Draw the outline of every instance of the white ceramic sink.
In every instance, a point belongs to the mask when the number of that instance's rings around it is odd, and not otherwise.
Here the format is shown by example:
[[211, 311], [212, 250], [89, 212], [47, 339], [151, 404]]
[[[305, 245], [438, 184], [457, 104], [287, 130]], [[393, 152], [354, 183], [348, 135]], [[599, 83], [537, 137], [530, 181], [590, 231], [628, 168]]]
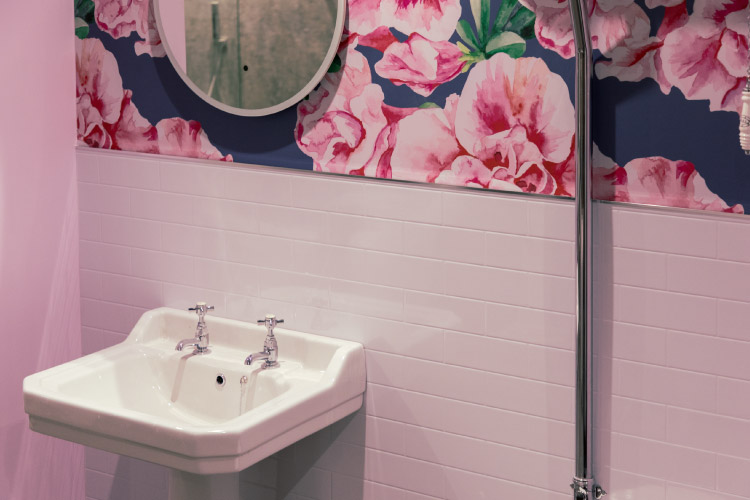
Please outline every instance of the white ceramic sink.
[[24, 401], [31, 428], [38, 432], [109, 451], [134, 457], [195, 474], [213, 474], [237, 472], [361, 408], [365, 386], [365, 365], [363, 348], [360, 344], [277, 328], [275, 332], [279, 347], [279, 368], [262, 369], [262, 361], [247, 367], [243, 362], [248, 354], [262, 350], [266, 329], [260, 325], [206, 316], [211, 353], [193, 356], [191, 348], [175, 352], [176, 342], [194, 335], [198, 316], [186, 311], [162, 308], [146, 312], [123, 343], [28, 377], [24, 381]]

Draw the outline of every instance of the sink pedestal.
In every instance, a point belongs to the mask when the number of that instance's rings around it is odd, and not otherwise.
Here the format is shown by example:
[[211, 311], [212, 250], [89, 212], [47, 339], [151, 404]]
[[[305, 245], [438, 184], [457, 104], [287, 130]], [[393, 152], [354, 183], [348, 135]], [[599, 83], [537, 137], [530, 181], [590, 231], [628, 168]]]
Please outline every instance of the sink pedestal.
[[239, 473], [200, 475], [172, 469], [169, 476], [169, 491], [168, 500], [240, 500], [239, 479]]

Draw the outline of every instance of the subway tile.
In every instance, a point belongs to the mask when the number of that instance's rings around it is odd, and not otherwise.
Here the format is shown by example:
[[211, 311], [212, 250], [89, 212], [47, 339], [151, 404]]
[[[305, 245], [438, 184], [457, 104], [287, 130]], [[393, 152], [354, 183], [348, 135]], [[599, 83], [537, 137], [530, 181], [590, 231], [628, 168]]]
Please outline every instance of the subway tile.
[[572, 315], [537, 309], [500, 304], [489, 303], [486, 305], [487, 323], [486, 335], [493, 337], [570, 350], [574, 349], [575, 327], [575, 317]]
[[260, 205], [258, 209], [259, 233], [267, 235], [281, 237], [296, 240], [309, 241], [325, 243], [327, 241], [328, 227], [327, 214], [323, 212], [269, 205]]
[[120, 333], [84, 326], [81, 327], [81, 339], [82, 355], [87, 355], [96, 352], [123, 342], [128, 336], [124, 333]]
[[613, 292], [613, 320], [661, 328], [667, 328], [682, 331], [715, 335], [717, 319], [717, 303], [715, 299], [676, 293], [615, 285]]
[[613, 373], [613, 394], [625, 397], [686, 408], [708, 411], [715, 411], [716, 405], [716, 377], [704, 374], [670, 368], [619, 360], [614, 360], [612, 365]]
[[743, 498], [750, 498], [750, 460], [721, 455], [717, 455], [717, 489], [722, 492], [739, 496]]
[[233, 262], [277, 269], [291, 269], [293, 261], [292, 256], [292, 241], [266, 236], [237, 233], [222, 233], [225, 237], [227, 260]]
[[331, 308], [337, 310], [386, 319], [402, 320], [404, 312], [404, 293], [403, 289], [370, 285], [361, 283], [337, 280], [331, 280], [330, 291]]
[[296, 482], [293, 486], [292, 493], [305, 494], [301, 498], [313, 500], [330, 500], [332, 493], [332, 481], [331, 472], [319, 468], [311, 467], [301, 477], [295, 478]]
[[372, 200], [364, 198], [363, 194], [366, 188], [360, 180], [341, 179], [333, 176], [315, 176], [304, 175], [290, 177], [292, 198], [291, 205], [296, 207], [324, 211], [331, 213], [365, 215]]
[[390, 320], [379, 317], [371, 317], [328, 309], [305, 307], [296, 307], [296, 318], [298, 329], [336, 338], [362, 343], [366, 349], [401, 355], [416, 358], [437, 361], [443, 361], [443, 331], [439, 328], [412, 324], [399, 320]]
[[320, 277], [271, 269], [260, 268], [257, 272], [257, 276], [259, 288], [259, 296], [269, 299], [290, 302], [300, 305], [305, 305], [319, 307], [328, 307], [330, 302], [329, 297], [329, 280]]
[[105, 215], [101, 215], [101, 240], [105, 243], [156, 250], [161, 249], [161, 227], [158, 222], [133, 218]]
[[79, 205], [79, 209], [83, 211], [124, 216], [130, 215], [130, 190], [126, 188], [97, 184], [83, 183], [79, 183], [78, 189]]
[[221, 197], [225, 195], [223, 177], [223, 169], [216, 166], [185, 161], [165, 159], [159, 162], [159, 172], [162, 191], [213, 197]]
[[750, 382], [741, 380], [718, 377], [717, 382], [717, 413], [725, 415], [750, 420]]
[[[442, 429], [445, 424], [445, 414], [446, 402], [444, 398], [400, 389], [379, 384], [371, 380], [367, 387], [366, 396], [366, 415], [382, 419], [434, 429]], [[368, 356], [368, 377], [383, 369], [379, 366], [369, 367], [380, 362], [379, 357]], [[403, 443], [402, 443], [400, 453], [403, 453]]]
[[484, 371], [500, 373], [536, 380], [551, 382], [563, 385], [574, 386], [575, 353], [568, 351], [473, 335], [446, 332], [445, 339], [446, 363]]
[[[518, 448], [526, 449], [566, 458], [574, 458], [574, 427], [571, 423], [469, 403], [442, 398], [442, 407], [440, 411], [442, 418], [441, 426], [436, 428], [453, 434], [485, 440]], [[417, 425], [428, 427], [419, 422], [408, 422]]]
[[490, 266], [523, 271], [569, 277], [573, 277], [575, 272], [575, 261], [574, 246], [571, 242], [512, 234], [488, 233], [486, 241], [486, 263]]
[[256, 204], [220, 199], [200, 197], [192, 197], [193, 224], [209, 228], [243, 232], [258, 232], [260, 213], [260, 205]]
[[530, 274], [511, 270], [499, 269], [473, 265], [445, 262], [443, 268], [445, 278], [446, 294], [453, 296], [519, 306], [530, 306]]
[[449, 226], [515, 234], [527, 234], [529, 224], [528, 201], [506, 195], [495, 193], [475, 193], [477, 194], [443, 192], [443, 224]]
[[718, 302], [718, 335], [722, 337], [750, 342], [750, 328], [747, 327], [750, 325], [750, 302], [743, 302], [720, 300]]
[[535, 308], [549, 310], [557, 312], [572, 314], [575, 312], [575, 297], [576, 293], [575, 282], [572, 278], [563, 277], [540, 274], [528, 274], [526, 278], [528, 282], [529, 291], [528, 306]]
[[294, 267], [296, 271], [327, 276], [338, 279], [438, 293], [442, 293], [444, 278], [441, 270], [442, 262], [434, 260], [401, 255], [325, 245], [311, 245], [295, 242], [295, 258]]
[[445, 478], [442, 464], [433, 463], [381, 452], [375, 450], [365, 449], [365, 466], [364, 475], [367, 479], [422, 494], [443, 498], [445, 487]]
[[81, 268], [84, 269], [122, 274], [129, 274], [131, 267], [131, 249], [127, 247], [87, 241], [79, 241], [80, 263]]
[[702, 487], [713, 488], [716, 478], [716, 456], [712, 453], [622, 434], [612, 434], [612, 451], [611, 459], [613, 468], [640, 475], [645, 475], [687, 485]]
[[[400, 221], [348, 215], [343, 214], [329, 213], [328, 242], [333, 245], [395, 253], [403, 253], [405, 248], [404, 239], [404, 223]], [[407, 250], [405, 253], [412, 255], [416, 254]]]
[[484, 303], [477, 301], [448, 296], [406, 291], [404, 295], [404, 320], [411, 323], [474, 333], [481, 333], [485, 331]]
[[393, 219], [410, 222], [418, 222], [432, 224], [440, 224], [442, 220], [441, 210], [442, 206], [441, 191], [413, 186], [404, 187], [394, 182], [365, 183], [361, 193], [365, 207], [365, 215], [386, 219]]
[[568, 241], [575, 241], [576, 229], [575, 207], [573, 203], [561, 201], [548, 202], [535, 199], [527, 201], [528, 221], [528, 234], [535, 237]]
[[727, 260], [745, 262], [750, 262], [750, 255], [747, 250], [750, 246], [750, 226], [745, 219], [729, 222], [718, 222], [718, 258], [722, 260]]
[[99, 174], [98, 169], [100, 160], [100, 156], [95, 154], [89, 154], [77, 151], [76, 154], [77, 181], [79, 182], [95, 183], [95, 184], [99, 182]]
[[404, 252], [409, 255], [473, 264], [484, 264], [485, 232], [425, 224], [405, 224], [404, 229]]
[[227, 247], [228, 233], [223, 231], [192, 226], [169, 224], [161, 224], [162, 248], [165, 252], [219, 260], [226, 260], [228, 252]]
[[677, 445], [744, 458], [750, 458], [750, 421], [746, 420], [678, 408], [667, 408], [667, 440]]
[[614, 469], [614, 470], [605, 471], [604, 475], [598, 472], [597, 477], [599, 483], [606, 485], [606, 492], [614, 498], [621, 498], [631, 500], [665, 500], [666, 490], [666, 482], [662, 479], [639, 475]]
[[667, 483], [666, 492], [666, 500], [743, 500], [743, 497], [739, 497], [732, 495], [724, 494], [717, 492], [712, 489], [704, 489], [692, 488], [683, 484], [671, 483]]
[[102, 299], [102, 273], [86, 269], [80, 269], [80, 293], [82, 298], [97, 299]]
[[105, 184], [145, 189], [156, 190], [160, 189], [159, 168], [159, 163], [156, 159], [128, 157], [120, 157], [111, 155], [99, 161], [99, 178], [101, 184]]
[[622, 209], [612, 211], [612, 219], [613, 245], [618, 247], [702, 257], [715, 257], [717, 252], [717, 235], [718, 231], [717, 222], [691, 217], [664, 215], [647, 211]]
[[106, 273], [101, 276], [102, 298], [106, 301], [150, 309], [163, 306], [162, 287], [162, 283], [158, 281], [148, 280], [120, 275], [115, 275]]
[[81, 299], [81, 320], [83, 326], [124, 334], [129, 334], [142, 313], [140, 309], [125, 305], [87, 299]]
[[747, 300], [750, 295], [750, 264], [738, 263], [671, 255], [667, 258], [668, 268], [668, 279], [669, 289], [678, 292], [734, 300]]
[[628, 323], [602, 321], [595, 323], [594, 328], [596, 343], [596, 351], [598, 355], [656, 365], [665, 365], [667, 357], [667, 330]]
[[220, 169], [225, 198], [235, 200], [256, 202], [265, 204], [291, 206], [291, 176], [282, 174], [264, 172], [245, 166], [235, 166]]
[[[405, 490], [400, 489], [355, 477], [338, 474], [332, 474], [332, 500], [380, 500], [384, 499], [393, 500], [407, 500]], [[410, 496], [409, 500], [417, 500], [416, 498], [412, 499]]]
[[131, 190], [131, 215], [134, 217], [158, 221], [188, 224], [193, 224], [193, 197], [186, 195], [162, 192], [139, 190]]
[[195, 276], [192, 285], [201, 288], [243, 295], [258, 296], [260, 268], [235, 263], [199, 258], [195, 258]]
[[669, 332], [667, 338], [667, 361], [669, 366], [691, 371], [706, 373], [750, 381], [750, 366], [747, 362], [750, 357], [750, 343], [708, 336], [688, 334], [679, 332]]
[[138, 249], [131, 249], [131, 274], [136, 277], [147, 279], [156, 280], [180, 284], [190, 284], [194, 278], [194, 261], [193, 257], [169, 253]]
[[595, 260], [599, 256], [603, 261], [603, 268], [596, 267], [599, 280], [604, 272], [604, 276], [611, 275], [612, 283], [637, 287], [650, 288], [663, 290], [667, 289], [667, 265], [668, 257], [663, 253], [651, 252], [613, 247], [600, 247], [595, 250]]
[[644, 438], [664, 441], [666, 437], [666, 406], [662, 404], [651, 403], [634, 399], [613, 396], [609, 398], [611, 408], [611, 425], [612, 431]]
[[376, 417], [362, 413], [356, 413], [352, 416], [347, 417], [333, 424], [332, 433], [337, 440], [347, 443], [396, 454], [403, 455], [405, 450], [404, 443], [407, 426], [403, 423]]
[[563, 500], [570, 497], [570, 492], [565, 493], [538, 488], [527, 484], [518, 483], [468, 471], [452, 468], [445, 468], [446, 488], [445, 499], [450, 500], [482, 499], [511, 498], [521, 500]]
[[571, 459], [558, 457], [489, 442], [485, 440], [470, 438], [417, 427], [412, 427], [406, 435], [406, 452], [408, 456], [427, 462], [437, 463], [448, 467], [471, 471], [484, 475], [518, 482], [546, 489], [555, 490], [561, 493], [568, 488], [567, 484], [573, 464]]
[[82, 240], [95, 241], [101, 241], [101, 215], [96, 213], [86, 212], [81, 211], [79, 214], [79, 235]]

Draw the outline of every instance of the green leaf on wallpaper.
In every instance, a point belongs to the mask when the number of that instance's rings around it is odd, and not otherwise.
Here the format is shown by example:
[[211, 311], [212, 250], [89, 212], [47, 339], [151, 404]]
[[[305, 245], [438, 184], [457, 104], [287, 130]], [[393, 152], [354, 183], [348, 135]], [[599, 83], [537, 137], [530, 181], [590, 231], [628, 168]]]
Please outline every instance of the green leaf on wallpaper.
[[334, 57], [334, 58], [332, 62], [327, 71], [327, 73], [334, 73], [339, 71], [342, 67], [342, 61], [338, 54]]
[[488, 42], [486, 49], [487, 58], [497, 53], [502, 52], [507, 54], [511, 57], [516, 58], [520, 57], [524, 54], [526, 47], [526, 42], [521, 36], [515, 33], [508, 31], [495, 36]]
[[74, 16], [83, 20], [87, 25], [94, 21], [94, 13], [95, 5], [93, 0], [74, 0]]
[[481, 47], [483, 48], [489, 35], [490, 13], [490, 0], [470, 0], [471, 8], [478, 36], [478, 41]]
[[81, 18], [77, 17], [75, 20], [75, 36], [81, 39], [85, 39], [89, 33], [89, 25]]
[[419, 109], [426, 109], [437, 108], [441, 107], [437, 104], [432, 102], [425, 102], [419, 106]]
[[473, 50], [479, 50], [479, 44], [468, 22], [461, 18], [458, 22], [456, 30], [462, 40]]
[[506, 30], [517, 33], [525, 39], [529, 39], [534, 37], [534, 26], [536, 17], [534, 13], [524, 7], [514, 14], [509, 21]]
[[518, 0], [503, 0], [497, 13], [490, 38], [504, 31], [505, 25], [507, 24], [518, 5]]

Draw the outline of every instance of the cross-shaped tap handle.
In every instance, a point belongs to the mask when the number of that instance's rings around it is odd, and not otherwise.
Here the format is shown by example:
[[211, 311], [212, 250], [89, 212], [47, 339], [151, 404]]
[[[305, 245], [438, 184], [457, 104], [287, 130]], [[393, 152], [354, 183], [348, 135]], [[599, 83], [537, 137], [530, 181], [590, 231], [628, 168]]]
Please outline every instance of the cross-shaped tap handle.
[[202, 321], [206, 313], [211, 310], [214, 310], [214, 306], [208, 306], [206, 302], [198, 302], [195, 307], [192, 307], [187, 310], [191, 311], [195, 311], [199, 315], [199, 319]]
[[258, 325], [264, 325], [272, 331], [276, 324], [284, 323], [284, 319], [276, 319], [276, 316], [272, 314], [266, 314], [265, 318], [257, 321]]

